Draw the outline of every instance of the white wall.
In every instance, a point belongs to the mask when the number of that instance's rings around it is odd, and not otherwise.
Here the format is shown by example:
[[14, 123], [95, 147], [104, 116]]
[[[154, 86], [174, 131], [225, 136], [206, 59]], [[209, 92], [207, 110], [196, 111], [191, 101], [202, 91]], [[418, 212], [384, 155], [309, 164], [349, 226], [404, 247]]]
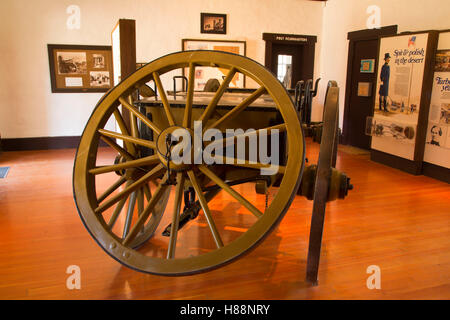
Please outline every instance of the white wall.
[[[52, 0], [0, 0], [0, 132], [3, 138], [80, 135], [91, 112], [102, 94], [97, 93], [51, 93], [47, 49], [49, 43], [62, 44], [111, 45], [111, 31], [119, 18], [135, 19], [137, 31], [137, 58], [139, 62], [149, 61], [165, 54], [181, 50], [181, 38], [221, 39], [247, 40], [247, 55], [263, 64], [265, 45], [262, 39], [263, 32], [317, 35], [315, 77], [320, 73], [319, 55], [321, 51], [323, 4], [319, 2], [300, 0], [231, 0], [225, 1], [203, 0]], [[200, 12], [228, 13], [228, 35], [205, 35], [200, 33]], [[66, 8], [70, 5], [78, 5], [81, 9], [81, 30], [67, 30], [66, 25], [67, 15]]]
[[323, 22], [323, 31], [321, 59], [321, 77], [327, 81], [322, 82], [318, 98], [319, 102], [324, 100], [325, 87], [328, 80], [336, 80], [340, 87], [340, 126], [342, 126], [344, 104], [348, 49], [347, 32], [366, 29], [366, 22], [370, 15], [367, 12], [367, 8], [372, 5], [377, 5], [381, 10], [381, 26], [398, 25], [398, 32], [439, 29], [450, 29], [449, 15], [450, 9], [450, 0], [328, 0], [324, 9]]

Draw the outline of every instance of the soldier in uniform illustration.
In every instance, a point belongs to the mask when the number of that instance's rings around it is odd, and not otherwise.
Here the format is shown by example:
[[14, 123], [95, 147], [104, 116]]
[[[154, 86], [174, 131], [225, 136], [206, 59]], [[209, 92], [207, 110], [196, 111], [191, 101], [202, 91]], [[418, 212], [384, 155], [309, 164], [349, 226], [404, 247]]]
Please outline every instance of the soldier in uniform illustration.
[[382, 109], [382, 105], [383, 105], [383, 109], [386, 113], [388, 111], [387, 106], [387, 100], [389, 88], [390, 69], [389, 62], [391, 57], [390, 57], [389, 53], [385, 53], [385, 58], [384, 56], [385, 64], [381, 67], [380, 79], [382, 82], [381, 86], [380, 84], [379, 95], [379, 108], [380, 112]]

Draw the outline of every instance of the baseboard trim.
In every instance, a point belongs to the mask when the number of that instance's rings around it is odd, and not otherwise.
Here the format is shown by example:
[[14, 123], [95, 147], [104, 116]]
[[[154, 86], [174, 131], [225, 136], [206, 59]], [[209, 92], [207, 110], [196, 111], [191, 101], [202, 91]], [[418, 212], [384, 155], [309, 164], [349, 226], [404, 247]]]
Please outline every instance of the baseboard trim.
[[424, 162], [423, 165], [423, 175], [439, 180], [443, 182], [450, 183], [450, 169], [432, 164], [430, 163]]
[[371, 160], [400, 170], [414, 175], [418, 175], [422, 174], [422, 162], [417, 161], [413, 161], [382, 152], [371, 149]]
[[1, 139], [1, 151], [20, 151], [43, 150], [60, 149], [77, 148], [79, 144], [81, 136], [61, 136], [59, 137], [43, 137], [23, 138], [19, 138]]

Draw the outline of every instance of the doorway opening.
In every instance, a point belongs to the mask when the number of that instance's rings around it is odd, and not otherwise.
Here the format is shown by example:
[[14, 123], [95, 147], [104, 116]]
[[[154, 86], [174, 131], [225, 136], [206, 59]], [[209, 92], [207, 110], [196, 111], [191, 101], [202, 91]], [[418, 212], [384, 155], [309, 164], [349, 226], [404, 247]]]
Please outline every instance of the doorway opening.
[[265, 66], [284, 84], [287, 89], [294, 89], [297, 82], [301, 80], [307, 81], [309, 79], [313, 79], [314, 73], [314, 66], [315, 44], [317, 41], [317, 36], [305, 35], [279, 34], [267, 33], [263, 33], [263, 39], [266, 43], [265, 60]]

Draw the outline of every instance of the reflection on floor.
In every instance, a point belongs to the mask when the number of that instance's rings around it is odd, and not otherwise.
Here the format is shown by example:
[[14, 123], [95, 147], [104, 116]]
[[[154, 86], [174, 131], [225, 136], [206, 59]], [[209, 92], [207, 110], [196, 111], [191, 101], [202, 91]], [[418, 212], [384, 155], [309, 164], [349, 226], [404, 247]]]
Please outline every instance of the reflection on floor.
[[[71, 185], [74, 150], [63, 150], [20, 152], [4, 152], [0, 157], [0, 166], [11, 166], [8, 176], [0, 181], [0, 298], [5, 299], [271, 299], [450, 299], [450, 185], [422, 176], [413, 176], [370, 161], [368, 153], [343, 146], [339, 153], [337, 167], [349, 175], [355, 188], [345, 200], [330, 203], [327, 209], [322, 256], [319, 274], [319, 287], [310, 287], [305, 282], [306, 259], [312, 203], [298, 195], [278, 228], [256, 249], [239, 260], [222, 268], [203, 274], [185, 277], [165, 277], [143, 274], [124, 267], [104, 253], [86, 231], [77, 213], [73, 199]], [[67, 290], [67, 267], [75, 264], [81, 269], [81, 290]], [[375, 264], [381, 268], [381, 290], [368, 290], [366, 283], [368, 277], [367, 268]], [[317, 161], [318, 144], [307, 143], [307, 155], [310, 164]], [[231, 232], [240, 233], [239, 226], [229, 226]]]

